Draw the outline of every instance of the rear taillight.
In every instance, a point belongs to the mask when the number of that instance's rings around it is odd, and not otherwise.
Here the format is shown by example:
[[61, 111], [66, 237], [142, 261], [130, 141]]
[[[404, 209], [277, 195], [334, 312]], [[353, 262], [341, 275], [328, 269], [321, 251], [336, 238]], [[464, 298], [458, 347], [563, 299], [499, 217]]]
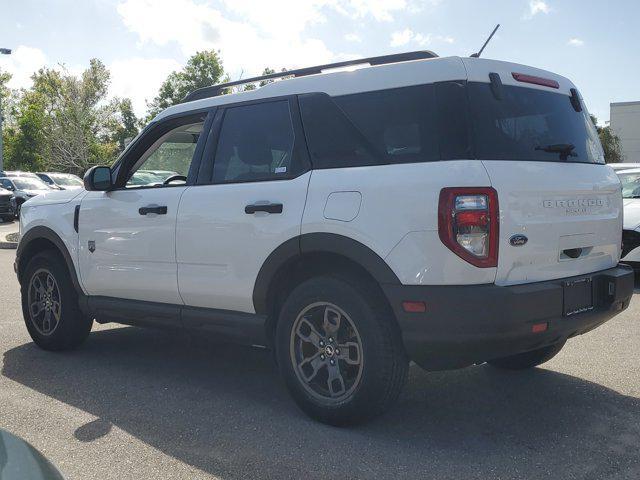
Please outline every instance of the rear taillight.
[[475, 266], [483, 268], [497, 266], [498, 252], [498, 202], [497, 193], [492, 187], [461, 187], [459, 188], [445, 188], [441, 190], [439, 200], [438, 228], [441, 241], [452, 251], [461, 258]]

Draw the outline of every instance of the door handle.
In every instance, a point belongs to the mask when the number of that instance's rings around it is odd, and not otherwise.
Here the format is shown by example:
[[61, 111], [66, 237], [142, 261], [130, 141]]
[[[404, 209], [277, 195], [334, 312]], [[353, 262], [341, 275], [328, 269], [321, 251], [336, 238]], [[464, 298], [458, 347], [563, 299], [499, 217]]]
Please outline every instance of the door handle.
[[163, 215], [167, 214], [167, 206], [148, 205], [148, 206], [143, 207], [139, 208], [139, 214], [142, 215], [154, 214]]
[[283, 209], [283, 203], [255, 203], [257, 204], [252, 204], [245, 206], [245, 214], [253, 214], [257, 212], [264, 212], [272, 214], [278, 214], [282, 213]]

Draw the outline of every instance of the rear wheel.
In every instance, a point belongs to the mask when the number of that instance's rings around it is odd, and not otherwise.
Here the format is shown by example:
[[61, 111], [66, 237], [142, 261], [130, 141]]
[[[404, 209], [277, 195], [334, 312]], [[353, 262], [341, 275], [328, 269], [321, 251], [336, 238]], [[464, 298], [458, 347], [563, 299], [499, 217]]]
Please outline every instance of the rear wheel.
[[92, 328], [92, 320], [85, 317], [80, 310], [78, 303], [78, 296], [72, 282], [66, 266], [56, 251], [45, 251], [34, 256], [29, 263], [22, 278], [21, 289], [23, 315], [28, 332], [35, 343], [40, 347], [46, 350], [69, 350], [78, 347], [86, 338]]
[[548, 361], [557, 355], [566, 343], [566, 339], [565, 341], [535, 350], [515, 355], [492, 360], [486, 362], [495, 368], [514, 370], [520, 370], [532, 368], [542, 364]]
[[406, 380], [408, 364], [399, 333], [387, 305], [379, 301], [375, 295], [353, 285], [346, 279], [330, 277], [318, 277], [304, 282], [292, 291], [282, 308], [276, 332], [276, 353], [280, 369], [289, 390], [299, 407], [310, 416], [322, 422], [334, 425], [355, 424], [369, 419], [386, 411], [397, 399]]

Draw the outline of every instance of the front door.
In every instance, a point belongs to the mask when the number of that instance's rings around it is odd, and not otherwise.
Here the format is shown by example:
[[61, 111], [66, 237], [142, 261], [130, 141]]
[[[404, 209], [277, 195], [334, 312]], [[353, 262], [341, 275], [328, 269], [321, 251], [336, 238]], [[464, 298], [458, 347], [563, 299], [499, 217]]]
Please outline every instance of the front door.
[[181, 304], [177, 286], [177, 270], [175, 250], [175, 230], [180, 198], [188, 187], [187, 178], [203, 128], [205, 114], [197, 114], [167, 121], [154, 127], [131, 148], [132, 152], [114, 169], [115, 189], [107, 192], [90, 192], [83, 198], [79, 215], [79, 261], [82, 284], [89, 295], [177, 304]]

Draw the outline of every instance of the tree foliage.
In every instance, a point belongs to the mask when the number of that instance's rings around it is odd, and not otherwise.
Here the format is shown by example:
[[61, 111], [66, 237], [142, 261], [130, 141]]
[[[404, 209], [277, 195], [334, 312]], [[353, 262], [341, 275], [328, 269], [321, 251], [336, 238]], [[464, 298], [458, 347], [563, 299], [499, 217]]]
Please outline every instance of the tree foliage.
[[597, 118], [593, 115], [590, 116], [596, 128], [603, 148], [606, 163], [619, 163], [623, 161], [623, 154], [620, 139], [612, 130], [609, 125], [604, 127], [598, 125]]
[[[11, 76], [0, 71], [0, 89], [4, 116], [3, 131], [5, 168], [33, 171], [57, 171], [75, 173], [81, 175], [91, 166], [99, 164], [111, 165], [131, 139], [138, 134], [141, 122], [134, 112], [130, 99], [109, 97], [110, 72], [99, 59], [91, 59], [87, 68], [80, 75], [75, 75], [62, 66], [54, 68], [43, 68], [32, 75], [33, 84], [29, 89], [13, 90], [6, 88]], [[148, 103], [147, 121], [166, 108], [181, 102], [187, 94], [197, 89], [228, 81], [219, 52], [211, 50], [198, 52], [189, 59], [183, 69], [169, 74], [152, 101]], [[251, 90], [259, 85], [245, 85], [233, 91]], [[262, 74], [275, 73], [273, 69], [266, 68]], [[259, 82], [260, 87], [273, 80]]]
[[211, 50], [207, 51], [198, 52], [189, 59], [185, 67], [180, 71], [173, 71], [162, 84], [157, 95], [152, 101], [148, 103], [149, 117], [152, 118], [164, 109], [181, 102], [187, 94], [199, 88], [210, 86], [221, 82], [224, 77], [224, 71], [222, 62], [219, 52]]

